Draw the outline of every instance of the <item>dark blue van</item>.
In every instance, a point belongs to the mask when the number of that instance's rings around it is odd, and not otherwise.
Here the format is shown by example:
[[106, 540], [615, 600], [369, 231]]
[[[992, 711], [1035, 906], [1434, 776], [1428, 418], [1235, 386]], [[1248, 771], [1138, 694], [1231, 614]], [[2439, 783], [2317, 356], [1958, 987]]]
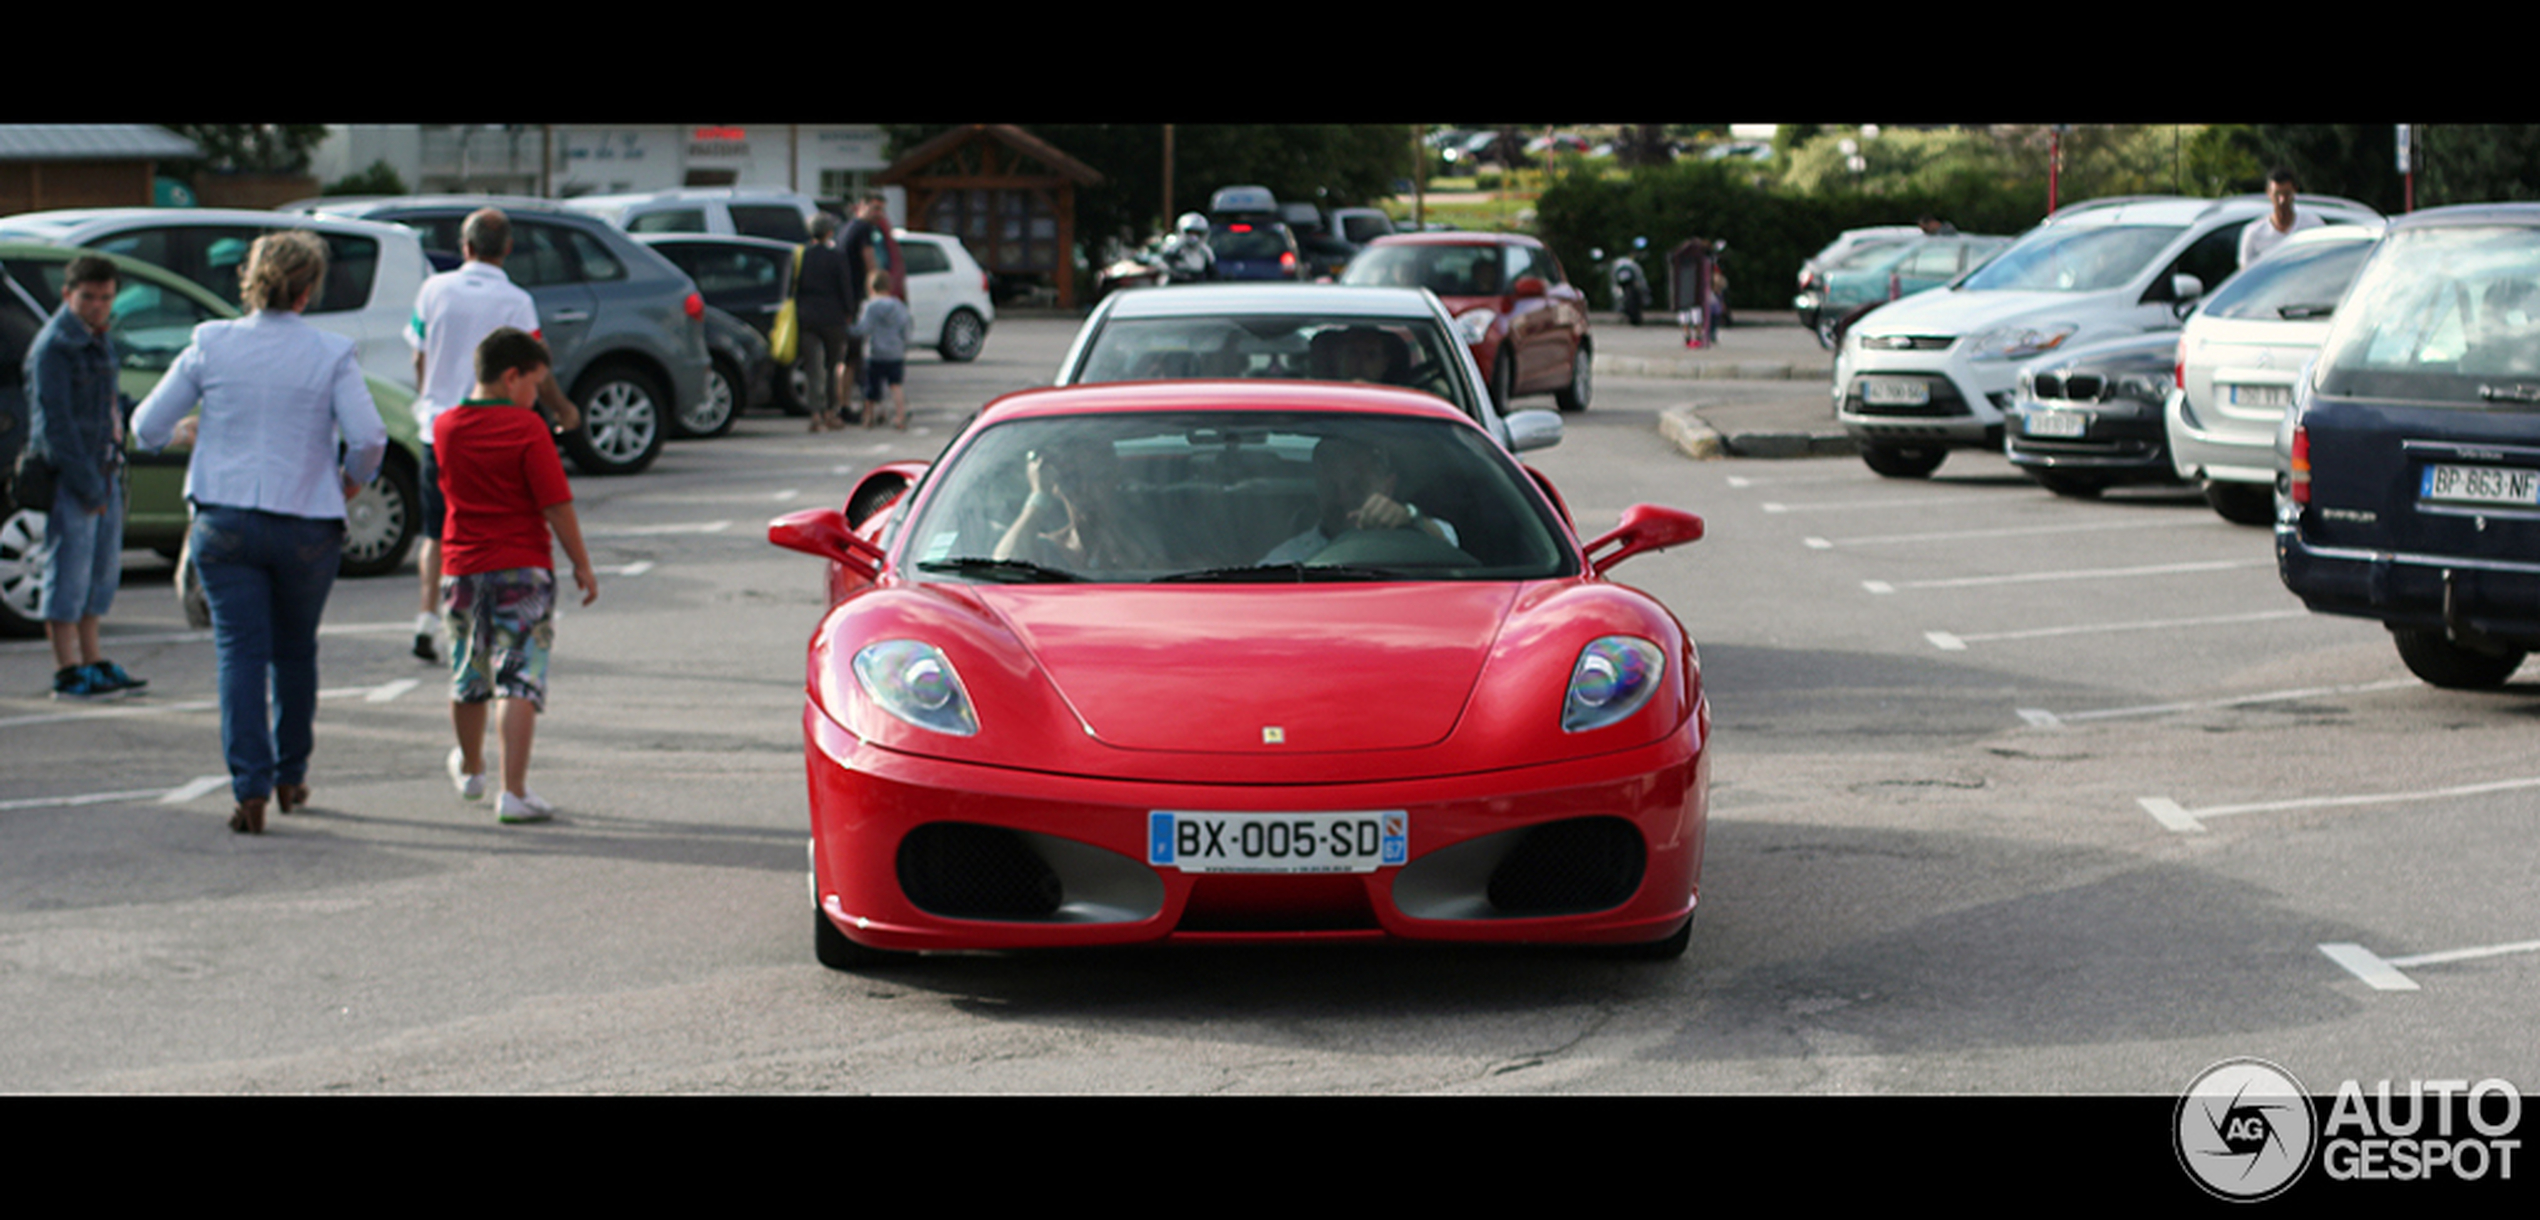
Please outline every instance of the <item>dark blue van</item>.
[[2406, 667], [2429, 684], [2459, 688], [2500, 687], [2540, 643], [2540, 205], [2477, 205], [2436, 209], [2393, 220], [2342, 301], [2328, 339], [2297, 393], [2278, 445], [2288, 469], [2287, 501], [2279, 506], [2276, 540], [2281, 580], [2314, 611], [2376, 618], [2388, 626]]

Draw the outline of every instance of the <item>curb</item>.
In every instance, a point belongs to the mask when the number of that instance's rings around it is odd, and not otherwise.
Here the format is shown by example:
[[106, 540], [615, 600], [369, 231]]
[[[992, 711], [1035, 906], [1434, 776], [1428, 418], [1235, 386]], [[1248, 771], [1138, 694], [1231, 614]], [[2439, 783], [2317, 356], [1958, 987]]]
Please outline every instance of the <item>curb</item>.
[[1750, 432], [1723, 435], [1699, 417], [1696, 403], [1662, 410], [1658, 426], [1661, 435], [1688, 457], [1697, 460], [1716, 460], [1726, 458], [1796, 458], [1858, 455], [1858, 445], [1848, 434], [1836, 433]]
[[1597, 375], [1704, 380], [1831, 380], [1831, 371], [1774, 361], [1739, 362], [1685, 358], [1656, 358], [1599, 354], [1593, 358], [1592, 369]]

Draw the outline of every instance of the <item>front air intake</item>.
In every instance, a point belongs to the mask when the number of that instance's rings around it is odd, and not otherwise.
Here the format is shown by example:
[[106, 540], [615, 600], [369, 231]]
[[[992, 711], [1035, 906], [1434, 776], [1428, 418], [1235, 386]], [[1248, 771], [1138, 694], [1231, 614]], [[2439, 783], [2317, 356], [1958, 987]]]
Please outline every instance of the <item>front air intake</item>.
[[1601, 910], [1621, 905], [1638, 889], [1646, 866], [1646, 850], [1639, 830], [1621, 818], [1594, 817], [1552, 823], [1527, 830], [1491, 873], [1486, 891], [1489, 902], [1500, 916], [1535, 916]]
[[1063, 892], [1059, 877], [1018, 832], [995, 827], [960, 823], [931, 823], [908, 833], [897, 855], [897, 878], [909, 902], [927, 913], [947, 918], [1043, 920], [1059, 909]]

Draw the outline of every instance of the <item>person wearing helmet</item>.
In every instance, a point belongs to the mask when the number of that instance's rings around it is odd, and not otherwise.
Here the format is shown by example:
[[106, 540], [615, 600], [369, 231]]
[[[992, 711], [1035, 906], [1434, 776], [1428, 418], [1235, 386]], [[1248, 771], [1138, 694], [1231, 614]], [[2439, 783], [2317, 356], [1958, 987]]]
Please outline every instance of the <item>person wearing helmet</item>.
[[1205, 216], [1192, 211], [1177, 218], [1174, 236], [1161, 253], [1173, 283], [1202, 281], [1214, 279], [1215, 256], [1208, 241], [1211, 226]]

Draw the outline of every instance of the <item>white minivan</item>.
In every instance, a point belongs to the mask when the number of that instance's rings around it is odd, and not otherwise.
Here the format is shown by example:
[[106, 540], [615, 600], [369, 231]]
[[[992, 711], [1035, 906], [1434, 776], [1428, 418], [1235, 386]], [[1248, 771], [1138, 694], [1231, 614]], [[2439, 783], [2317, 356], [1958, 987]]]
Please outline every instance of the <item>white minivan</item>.
[[[1930, 475], [1954, 448], [2002, 448], [2005, 417], [2024, 361], [2120, 335], [2177, 330], [2193, 302], [2236, 272], [2240, 231], [2271, 208], [2263, 194], [2219, 199], [2160, 196], [2105, 199], [2064, 208], [1976, 270], [1950, 285], [1887, 304], [1855, 322], [1838, 352], [1833, 391], [1836, 414], [1872, 469], [1887, 477], [1918, 478]], [[2303, 194], [2295, 205], [2336, 225], [2379, 221], [2372, 209], [2349, 200]]]
[[207, 289], [243, 310], [239, 278], [250, 244], [266, 232], [287, 228], [313, 231], [327, 242], [330, 262], [320, 295], [303, 314], [314, 326], [355, 339], [364, 373], [410, 389], [416, 384], [412, 349], [404, 336], [420, 286], [433, 270], [415, 233], [403, 226], [301, 214], [237, 209], [128, 207], [34, 212], [0, 218], [0, 238], [98, 250], [159, 265]]
[[679, 188], [654, 192], [580, 196], [560, 201], [566, 206], [595, 215], [619, 229], [632, 233], [674, 232], [748, 236], [799, 243], [808, 241], [810, 224], [819, 209], [812, 197], [794, 192], [762, 188], [722, 187], [714, 188]]

